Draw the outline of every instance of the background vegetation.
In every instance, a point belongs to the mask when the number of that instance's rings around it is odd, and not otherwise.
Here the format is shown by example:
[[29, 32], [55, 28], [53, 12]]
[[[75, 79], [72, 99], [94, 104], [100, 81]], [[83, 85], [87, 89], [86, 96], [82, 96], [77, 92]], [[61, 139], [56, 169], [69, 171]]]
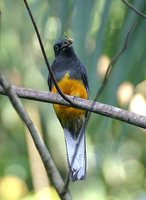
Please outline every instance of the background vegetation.
[[[74, 39], [74, 49], [87, 68], [90, 86], [90, 98], [93, 99], [101, 84], [108, 64], [111, 60], [121, 48], [124, 42], [126, 34], [133, 23], [137, 21], [136, 27], [133, 33], [128, 47], [123, 55], [121, 56], [113, 70], [109, 81], [100, 98], [101, 102], [124, 108], [146, 116], [146, 20], [136, 14], [120, 1], [114, 0], [43, 0], [28, 0], [30, 6], [41, 34], [50, 63], [54, 60], [53, 45], [56, 41], [63, 37], [65, 32]], [[74, 199], [81, 200], [97, 199], [102, 200], [146, 200], [146, 131], [142, 129], [111, 119], [93, 114], [87, 128], [87, 140], [88, 172], [86, 180], [70, 184], [70, 190]], [[0, 96], [0, 199], [5, 200], [14, 200], [21, 199], [25, 200], [34, 199], [59, 199], [53, 187], [47, 179], [43, 166], [24, 125], [17, 115], [6, 97]], [[19, 0], [2, 0], [1, 3], [1, 70], [14, 85], [44, 90], [48, 90], [47, 81], [47, 71], [33, 27], [23, 2]], [[23, 100], [25, 106], [44, 138], [63, 177], [67, 177], [67, 171], [66, 156], [63, 132], [59, 123], [50, 104], [40, 103], [27, 100]], [[131, 0], [130, 2], [138, 9], [142, 12], [146, 13], [146, 0]]]

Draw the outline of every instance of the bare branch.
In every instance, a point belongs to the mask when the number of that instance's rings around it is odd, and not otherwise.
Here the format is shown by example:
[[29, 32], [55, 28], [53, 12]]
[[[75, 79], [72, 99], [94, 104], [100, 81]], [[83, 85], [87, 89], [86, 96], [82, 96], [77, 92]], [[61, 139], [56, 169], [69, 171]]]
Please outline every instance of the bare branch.
[[146, 19], [146, 15], [141, 12], [131, 4], [127, 1], [126, 0], [122, 0], [123, 4], [124, 3], [129, 7], [136, 13], [142, 17]]
[[[15, 90], [11, 86], [10, 84], [2, 74], [0, 74], [0, 83], [2, 86], [0, 90], [4, 92], [2, 93], [8, 96], [10, 101], [18, 114], [22, 120], [26, 125], [32, 137], [36, 147], [41, 157], [47, 172], [48, 176], [51, 180], [59, 195], [61, 199], [66, 200], [70, 200], [72, 199], [68, 190], [64, 191], [64, 182], [58, 171], [54, 162], [51, 156], [42, 139], [39, 133], [30, 117], [24, 108], [22, 104], [17, 95], [19, 89]], [[2, 88], [3, 86], [3, 90]]]
[[[75, 97], [69, 96], [67, 94], [67, 97], [73, 101], [75, 106], [74, 107], [92, 112], [112, 118], [131, 124], [142, 128], [146, 129], [146, 117], [129, 111], [122, 109], [109, 105], [97, 102], [94, 102], [94, 106], [91, 105], [93, 105], [93, 101]], [[21, 98], [33, 100], [43, 102], [50, 103], [59, 104], [67, 106], [71, 106], [70, 104], [63, 99], [60, 95], [49, 92], [36, 90], [34, 89], [30, 89], [13, 86], [12, 88], [15, 93]], [[0, 94], [7, 95], [7, 94], [0, 86]]]
[[73, 105], [73, 102], [69, 99], [67, 97], [62, 91], [59, 87], [53, 72], [51, 68], [47, 57], [46, 54], [42, 40], [38, 29], [32, 14], [28, 4], [27, 1], [28, 0], [23, 0], [24, 2], [30, 17], [34, 27], [36, 34], [38, 38], [39, 43], [41, 48], [42, 53], [46, 64], [51, 77], [56, 88], [60, 95], [68, 102], [72, 105]]
[[97, 94], [94, 99], [94, 101], [97, 101], [101, 93], [105, 87], [107, 83], [109, 77], [111, 73], [113, 68], [118, 60], [119, 60], [120, 56], [124, 53], [127, 48], [128, 44], [131, 34], [134, 29], [136, 25], [136, 23], [134, 23], [128, 31], [126, 35], [123, 47], [121, 49], [117, 54], [111, 61], [109, 64], [106, 72], [105, 75], [103, 82], [100, 88], [97, 93]]

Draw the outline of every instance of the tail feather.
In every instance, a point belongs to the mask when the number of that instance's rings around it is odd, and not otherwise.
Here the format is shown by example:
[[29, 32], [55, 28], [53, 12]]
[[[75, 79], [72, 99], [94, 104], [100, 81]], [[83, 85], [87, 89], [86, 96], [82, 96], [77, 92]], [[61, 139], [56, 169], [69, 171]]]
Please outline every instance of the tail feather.
[[74, 181], [78, 180], [82, 180], [85, 179], [86, 173], [86, 146], [85, 135], [85, 131], [81, 132], [83, 131], [80, 132], [77, 139], [73, 139], [72, 134], [66, 129], [64, 129], [66, 145], [67, 152], [67, 156], [70, 169], [70, 180]]

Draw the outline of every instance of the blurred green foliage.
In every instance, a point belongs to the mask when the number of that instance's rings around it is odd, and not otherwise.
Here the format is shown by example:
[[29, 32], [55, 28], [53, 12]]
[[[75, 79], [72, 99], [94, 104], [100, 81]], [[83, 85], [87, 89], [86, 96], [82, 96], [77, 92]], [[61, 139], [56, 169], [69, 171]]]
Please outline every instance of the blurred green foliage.
[[[113, 70], [107, 85], [100, 97], [100, 101], [109, 104], [131, 110], [131, 111], [146, 115], [146, 20], [136, 14], [120, 1], [114, 0], [35, 0], [28, 0], [29, 4], [41, 34], [42, 39], [47, 53], [50, 65], [54, 58], [53, 45], [57, 40], [63, 37], [65, 32], [74, 39], [74, 49], [87, 68], [90, 86], [90, 97], [92, 100], [102, 83], [103, 78], [106, 67], [110, 61], [122, 47], [124, 43], [126, 35], [133, 23], [137, 21], [136, 27], [132, 34], [129, 44], [123, 55], [121, 56]], [[101, 116], [98, 116], [93, 114], [89, 123], [87, 130], [88, 173], [85, 181], [70, 184], [70, 190], [74, 198], [87, 200], [91, 199], [108, 200], [146, 200], [146, 131], [128, 124]], [[44, 61], [33, 26], [24, 5], [23, 1], [17, 0], [1, 0], [1, 27], [0, 50], [1, 70], [14, 85], [45, 90], [48, 90], [47, 81], [47, 68]], [[13, 109], [6, 97], [0, 96], [0, 199], [35, 199], [35, 196], [28, 196], [36, 189], [34, 182], [31, 169], [31, 162], [29, 158], [28, 143], [26, 137], [26, 130], [24, 126]], [[62, 176], [65, 178], [67, 173], [65, 147], [62, 129], [55, 115], [51, 105], [23, 100], [23, 102], [28, 111], [33, 110], [32, 118], [42, 133]], [[6, 182], [5, 178], [9, 176], [19, 177], [18, 185], [20, 190], [20, 194], [14, 198], [5, 196], [4, 188], [9, 188], [1, 186], [14, 184], [13, 179]], [[129, 0], [137, 9], [146, 14], [146, 0]], [[57, 199], [56, 196], [51, 199]]]

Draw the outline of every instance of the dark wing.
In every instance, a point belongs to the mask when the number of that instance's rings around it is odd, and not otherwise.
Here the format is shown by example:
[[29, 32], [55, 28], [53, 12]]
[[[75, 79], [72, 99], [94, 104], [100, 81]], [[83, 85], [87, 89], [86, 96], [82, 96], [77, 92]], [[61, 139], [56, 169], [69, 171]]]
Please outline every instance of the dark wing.
[[[80, 62], [79, 69], [80, 67], [81, 75], [82, 79], [88, 93], [89, 96], [89, 87], [87, 75], [86, 69], [84, 65]], [[86, 119], [88, 115], [88, 112], [86, 112], [85, 117]]]
[[[61, 73], [64, 73], [60, 70], [63, 70], [61, 69], [62, 63], [62, 59], [60, 62], [60, 57], [57, 56], [53, 62], [51, 66], [52, 71], [54, 75], [55, 80], [56, 78], [57, 83], [61, 77], [60, 76]], [[48, 78], [48, 82], [49, 90], [52, 91], [52, 88], [54, 84], [52, 77], [51, 77], [49, 73]]]
[[89, 86], [88, 82], [87, 73], [84, 65], [80, 62], [80, 66], [79, 64], [80, 69], [83, 82], [89, 94]]
[[52, 91], [52, 80], [49, 74], [48, 77], [48, 81], [47, 79], [48, 82], [49, 90]]

